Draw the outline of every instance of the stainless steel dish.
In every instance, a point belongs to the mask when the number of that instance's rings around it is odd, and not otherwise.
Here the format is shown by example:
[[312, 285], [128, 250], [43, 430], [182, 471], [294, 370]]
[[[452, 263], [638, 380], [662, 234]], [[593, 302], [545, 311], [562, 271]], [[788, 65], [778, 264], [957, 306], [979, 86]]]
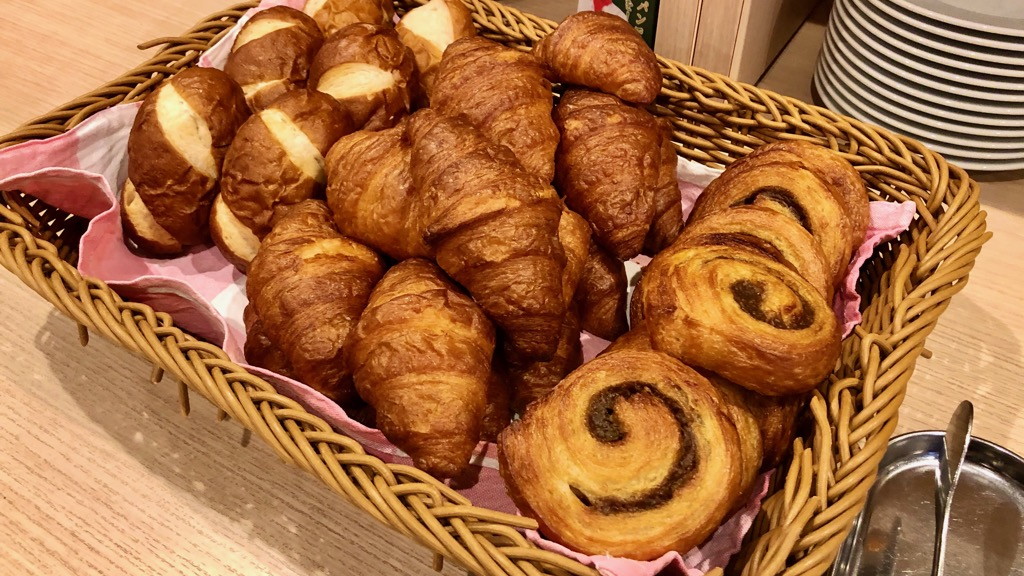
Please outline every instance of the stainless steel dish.
[[[943, 431], [923, 431], [893, 438], [880, 466], [878, 479], [839, 554], [831, 574], [835, 576], [889, 576], [898, 574], [904, 576], [931, 574], [936, 522], [936, 482], [940, 453], [943, 449]], [[990, 576], [1024, 576], [1024, 459], [1001, 447], [979, 438], [971, 438], [952, 506], [945, 563], [946, 574]]]

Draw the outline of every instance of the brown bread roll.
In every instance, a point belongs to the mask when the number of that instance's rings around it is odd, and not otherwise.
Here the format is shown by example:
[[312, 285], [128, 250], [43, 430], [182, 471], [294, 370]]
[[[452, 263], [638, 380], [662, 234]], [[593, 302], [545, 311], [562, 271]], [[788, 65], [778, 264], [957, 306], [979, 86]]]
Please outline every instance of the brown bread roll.
[[617, 96], [626, 101], [641, 104], [649, 104], [655, 100], [661, 88], [662, 81], [661, 72], [656, 56], [640, 35], [622, 18], [602, 12], [583, 11], [569, 16], [549, 35], [539, 41], [533, 52], [552, 70], [559, 81], [591, 88]]
[[546, 183], [551, 182], [555, 171], [555, 153], [559, 140], [559, 133], [551, 117], [553, 98], [551, 87], [542, 64], [533, 56], [482, 37], [470, 37], [458, 40], [448, 46], [439, 65], [430, 97], [431, 107], [443, 115], [463, 117], [494, 142], [508, 146], [526, 170], [534, 174]]
[[319, 200], [307, 200], [283, 209], [272, 230], [263, 240], [256, 256], [249, 266], [246, 290], [263, 332], [269, 343], [280, 352], [297, 379], [340, 404], [349, 402], [355, 394], [350, 369], [344, 358], [343, 345], [367, 304], [371, 291], [384, 272], [383, 262], [372, 250], [341, 235], [334, 226], [328, 207]]
[[328, 36], [352, 24], [359, 23], [364, 23], [386, 27], [393, 26], [394, 9], [390, 0], [308, 0], [303, 9], [304, 13], [312, 17], [321, 29], [324, 35]]
[[239, 130], [225, 157], [221, 193], [224, 202], [236, 217], [260, 238], [268, 233], [275, 208], [292, 204], [322, 195], [326, 186], [325, 155], [336, 140], [352, 131], [352, 121], [338, 103], [328, 95], [310, 90], [293, 90], [247, 120]]
[[424, 94], [430, 93], [437, 66], [441, 61], [446, 48], [457, 39], [476, 36], [476, 29], [469, 11], [461, 0], [430, 0], [425, 4], [409, 11], [404, 15], [396, 26], [396, 31], [403, 43], [411, 49], [414, 55], [418, 74]]
[[228, 56], [224, 71], [239, 84], [251, 109], [256, 113], [288, 91], [305, 87], [311, 61], [323, 43], [323, 35], [315, 21], [301, 11], [285, 6], [275, 6], [259, 12], [243, 25]]
[[367, 306], [346, 345], [348, 360], [359, 395], [375, 408], [377, 426], [388, 439], [412, 457], [416, 466], [440, 478], [451, 478], [468, 466], [471, 453], [479, 440], [486, 407], [488, 382], [495, 343], [494, 329], [480, 308], [454, 285], [434, 263], [422, 259], [409, 259], [391, 268], [373, 290]]
[[144, 256], [172, 256], [180, 254], [186, 249], [181, 243], [157, 223], [149, 209], [139, 196], [133, 183], [129, 179], [126, 180], [119, 199], [120, 214], [128, 246]]
[[[217, 69], [193, 67], [184, 70], [164, 82], [145, 99], [135, 119], [128, 141], [128, 178], [156, 224], [184, 249], [204, 242], [209, 238], [208, 221], [211, 205], [216, 193], [224, 155], [238, 128], [249, 115], [242, 91], [232, 79]], [[126, 224], [125, 231], [132, 240], [132, 226]]]
[[371, 24], [352, 24], [329, 36], [314, 59], [310, 72], [308, 85], [333, 97], [351, 114], [356, 129], [377, 130], [390, 127], [409, 112], [411, 105], [410, 85], [415, 80], [414, 55], [399, 39], [394, 29]]
[[251, 229], [241, 222], [231, 211], [223, 200], [222, 194], [218, 194], [214, 201], [211, 211], [210, 220], [210, 230], [213, 241], [227, 260], [243, 273], [247, 271], [249, 264], [259, 249], [260, 240]]

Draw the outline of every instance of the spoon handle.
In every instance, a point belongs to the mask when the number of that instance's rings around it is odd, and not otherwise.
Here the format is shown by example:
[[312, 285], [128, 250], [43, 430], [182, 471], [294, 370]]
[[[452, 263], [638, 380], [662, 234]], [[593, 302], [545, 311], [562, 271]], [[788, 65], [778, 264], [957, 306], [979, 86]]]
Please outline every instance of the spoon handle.
[[973, 421], [973, 405], [968, 401], [963, 401], [956, 409], [949, 423], [943, 441], [943, 450], [940, 454], [936, 498], [936, 506], [937, 519], [932, 572], [933, 576], [943, 576], [946, 545], [954, 492], [960, 475], [960, 471], [966, 456], [967, 446], [970, 441]]

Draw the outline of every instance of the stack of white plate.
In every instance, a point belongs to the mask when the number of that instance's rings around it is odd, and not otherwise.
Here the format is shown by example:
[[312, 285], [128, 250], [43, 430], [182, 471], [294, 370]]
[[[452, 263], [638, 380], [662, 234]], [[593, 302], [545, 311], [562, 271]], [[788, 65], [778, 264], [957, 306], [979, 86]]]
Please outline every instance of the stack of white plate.
[[1024, 168], [1024, 0], [836, 0], [812, 83], [824, 104], [833, 110], [917, 139], [965, 169], [990, 171]]

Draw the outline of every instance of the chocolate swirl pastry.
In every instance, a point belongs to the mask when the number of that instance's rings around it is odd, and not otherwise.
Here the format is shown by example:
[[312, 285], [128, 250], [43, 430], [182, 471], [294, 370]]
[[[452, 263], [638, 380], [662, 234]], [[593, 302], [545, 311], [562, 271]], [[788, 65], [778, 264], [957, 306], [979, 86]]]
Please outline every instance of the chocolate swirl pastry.
[[846, 214], [825, 183], [817, 176], [797, 163], [787, 162], [774, 162], [744, 167], [730, 168], [712, 182], [697, 199], [688, 221], [688, 225], [715, 213], [743, 205], [761, 206], [789, 216], [795, 220], [817, 240], [823, 252], [833, 284], [838, 283], [847, 269], [854, 247], [848, 232], [849, 224]]
[[738, 434], [720, 398], [705, 378], [668, 356], [654, 351], [622, 350], [600, 356], [570, 374], [549, 395], [531, 405], [522, 419], [511, 424], [498, 438], [500, 470], [512, 498], [524, 514], [537, 519], [545, 536], [586, 554], [606, 554], [642, 560], [654, 559], [671, 550], [684, 552], [704, 541], [720, 524], [740, 493], [740, 462]]
[[762, 252], [742, 245], [694, 245], [678, 242], [654, 258], [644, 271], [641, 307], [655, 348], [671, 355], [692, 366], [712, 371], [746, 388], [768, 395], [777, 396], [806, 392], [818, 385], [833, 369], [840, 352], [840, 326], [830, 306], [815, 287], [790, 268]]

